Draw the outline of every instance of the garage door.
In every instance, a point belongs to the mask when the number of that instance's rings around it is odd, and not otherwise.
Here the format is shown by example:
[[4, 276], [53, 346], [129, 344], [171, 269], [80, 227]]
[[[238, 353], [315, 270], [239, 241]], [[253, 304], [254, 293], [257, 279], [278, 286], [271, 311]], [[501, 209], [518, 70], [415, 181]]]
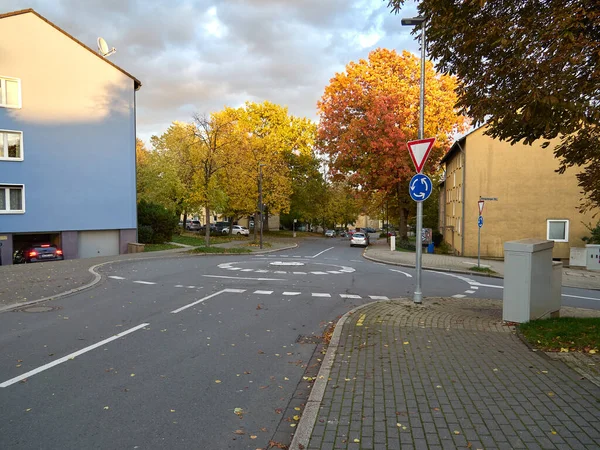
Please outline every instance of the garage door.
[[101, 256], [110, 256], [119, 254], [119, 230], [109, 230], [107, 231], [79, 231], [78, 238], [79, 258], [87, 258]]

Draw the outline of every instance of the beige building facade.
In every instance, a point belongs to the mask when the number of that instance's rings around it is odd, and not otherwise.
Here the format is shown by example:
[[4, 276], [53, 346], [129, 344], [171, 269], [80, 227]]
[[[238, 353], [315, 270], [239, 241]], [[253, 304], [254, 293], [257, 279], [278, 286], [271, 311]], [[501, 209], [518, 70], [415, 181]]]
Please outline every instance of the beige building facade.
[[446, 242], [451, 245], [457, 255], [478, 256], [478, 201], [483, 200], [483, 225], [481, 229], [481, 257], [502, 258], [504, 242], [528, 238], [549, 239], [555, 242], [553, 257], [557, 259], [569, 259], [570, 247], [585, 247], [582, 237], [590, 235], [584, 224], [595, 223], [593, 217], [597, 210], [581, 214], [578, 209], [582, 195], [576, 178], [577, 168], [568, 169], [564, 174], [556, 173], [560, 162], [554, 157], [553, 144], [543, 150], [539, 141], [530, 146], [520, 143], [515, 145], [484, 135], [485, 127], [480, 127], [457, 141], [441, 161], [445, 169], [445, 179], [440, 187], [440, 228]]

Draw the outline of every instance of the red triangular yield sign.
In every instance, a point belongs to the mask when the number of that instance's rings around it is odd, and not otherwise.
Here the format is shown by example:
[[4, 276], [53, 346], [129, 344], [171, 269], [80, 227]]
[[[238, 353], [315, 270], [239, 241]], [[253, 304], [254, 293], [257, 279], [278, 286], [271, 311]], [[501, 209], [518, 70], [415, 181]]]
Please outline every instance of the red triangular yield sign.
[[421, 173], [422, 170], [426, 161], [435, 141], [435, 138], [429, 138], [425, 139], [417, 140], [407, 142], [408, 149], [411, 157], [415, 166], [417, 173]]

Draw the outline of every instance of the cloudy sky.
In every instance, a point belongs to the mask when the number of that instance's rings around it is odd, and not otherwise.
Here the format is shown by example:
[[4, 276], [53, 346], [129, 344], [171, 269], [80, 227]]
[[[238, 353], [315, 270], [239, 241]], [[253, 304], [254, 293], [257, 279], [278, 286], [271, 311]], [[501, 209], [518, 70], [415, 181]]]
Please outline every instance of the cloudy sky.
[[400, 16], [392, 15], [385, 0], [2, 0], [1, 13], [30, 7], [90, 47], [95, 49], [97, 37], [102, 36], [110, 47], [116, 47], [118, 52], [110, 57], [112, 61], [142, 81], [143, 85], [138, 94], [138, 135], [146, 141], [152, 134], [162, 134], [173, 120], [189, 121], [194, 112], [207, 113], [228, 106], [240, 106], [246, 101], [261, 102], [265, 100], [287, 106], [292, 114], [316, 119], [316, 105], [331, 77], [348, 63], [366, 57], [370, 51], [378, 47], [418, 52], [418, 44], [410, 33], [412, 28], [400, 26], [400, 17], [416, 16], [416, 3], [409, 0]]

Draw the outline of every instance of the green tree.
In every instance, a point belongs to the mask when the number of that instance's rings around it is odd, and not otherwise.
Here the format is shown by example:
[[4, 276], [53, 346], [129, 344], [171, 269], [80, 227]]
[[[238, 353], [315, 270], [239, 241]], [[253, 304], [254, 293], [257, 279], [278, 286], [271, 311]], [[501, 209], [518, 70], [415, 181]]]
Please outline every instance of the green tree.
[[[600, 83], [600, 3], [596, 0], [468, 0], [462, 1], [424, 0], [419, 3], [419, 13], [426, 18], [425, 24], [429, 55], [436, 61], [438, 69], [447, 74], [457, 75], [461, 82], [457, 89], [459, 110], [479, 123], [488, 122], [488, 135], [514, 143], [522, 141], [527, 144], [541, 139], [546, 147], [552, 139], [559, 138], [559, 144], [553, 149], [560, 162], [559, 172], [563, 173], [568, 167], [578, 166], [583, 169], [578, 175], [579, 185], [584, 193], [581, 208], [585, 210], [600, 206]], [[406, 0], [389, 0], [393, 12], [398, 13]]]

